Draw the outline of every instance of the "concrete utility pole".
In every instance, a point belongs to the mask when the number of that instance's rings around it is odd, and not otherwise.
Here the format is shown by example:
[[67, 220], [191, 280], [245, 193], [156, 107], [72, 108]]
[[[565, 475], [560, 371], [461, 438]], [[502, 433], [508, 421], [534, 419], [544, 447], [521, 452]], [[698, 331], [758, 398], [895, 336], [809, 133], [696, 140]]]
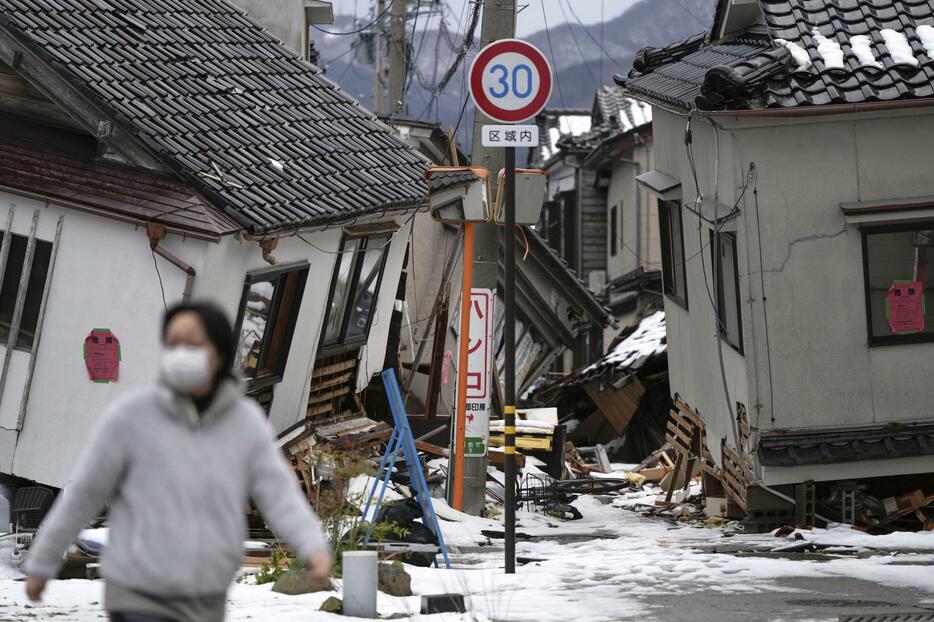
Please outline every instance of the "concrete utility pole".
[[383, 33], [382, 16], [385, 11], [385, 0], [378, 0], [376, 9], [377, 21], [374, 30], [374, 88], [373, 95], [374, 99], [373, 108], [377, 116], [382, 116], [386, 114], [386, 103], [384, 87], [384, 82]]
[[[474, 260], [473, 265], [473, 287], [497, 291], [499, 237], [502, 228], [493, 223], [475, 226]], [[514, 38], [516, 30], [516, 0], [495, 0], [483, 4], [480, 49], [497, 40]], [[464, 512], [478, 516], [485, 507], [487, 457], [473, 457], [467, 456], [464, 470]], [[488, 169], [494, 181], [494, 199], [496, 191], [495, 183], [499, 170], [504, 167], [504, 150], [500, 148], [486, 148], [482, 147], [481, 130], [482, 124], [497, 124], [478, 111], [474, 122], [471, 163]]]
[[407, 54], [406, 27], [406, 0], [393, 0], [390, 7], [389, 50], [389, 80], [387, 114], [405, 115], [407, 111], [404, 92], [406, 78]]

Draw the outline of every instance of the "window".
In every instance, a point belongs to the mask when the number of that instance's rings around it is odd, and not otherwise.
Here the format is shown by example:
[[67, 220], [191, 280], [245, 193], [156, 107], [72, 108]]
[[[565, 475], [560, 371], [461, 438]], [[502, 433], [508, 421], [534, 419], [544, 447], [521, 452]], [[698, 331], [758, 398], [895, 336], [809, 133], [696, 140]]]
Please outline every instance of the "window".
[[665, 294], [685, 308], [688, 308], [688, 300], [681, 209], [679, 203], [659, 200], [658, 207], [660, 223], [663, 269], [663, 285]]
[[609, 230], [610, 244], [610, 256], [616, 256], [618, 252], [618, 239], [619, 235], [618, 228], [618, 206], [613, 206], [610, 211], [610, 226]]
[[[52, 251], [52, 243], [36, 239], [25, 296], [22, 302], [22, 314], [15, 347], [22, 350], [32, 350], [45, 285], [49, 270]], [[0, 290], [0, 343], [9, 344], [11, 326], [16, 309], [20, 283], [26, 258], [28, 238], [24, 236], [13, 234], [10, 243], [9, 252]], [[0, 243], [7, 233], [0, 232]]]
[[929, 341], [934, 341], [934, 326], [926, 319], [927, 311], [934, 302], [934, 290], [926, 276], [929, 257], [934, 246], [934, 223], [864, 229], [862, 234], [867, 313], [870, 345], [880, 345]]
[[[741, 353], [743, 348], [741, 314], [736, 243], [736, 236], [732, 233], [723, 233], [715, 234], [711, 231], [711, 253], [719, 251], [719, 257], [716, 263], [716, 275], [717, 309], [720, 333], [724, 340]], [[719, 242], [714, 238], [716, 234]]]
[[334, 274], [322, 345], [326, 347], [365, 341], [368, 331], [391, 236], [387, 233], [363, 238], [347, 238], [343, 241]]
[[255, 384], [277, 383], [281, 378], [286, 364], [305, 284], [309, 271], [306, 265], [279, 268], [254, 272], [247, 275], [238, 318], [238, 344], [235, 366], [243, 375]]

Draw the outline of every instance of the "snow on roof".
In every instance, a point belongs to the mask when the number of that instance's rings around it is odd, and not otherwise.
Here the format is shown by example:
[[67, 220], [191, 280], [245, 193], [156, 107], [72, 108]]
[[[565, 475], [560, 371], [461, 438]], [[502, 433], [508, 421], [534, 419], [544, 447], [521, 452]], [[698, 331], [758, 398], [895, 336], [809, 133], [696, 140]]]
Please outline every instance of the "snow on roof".
[[657, 311], [651, 315], [645, 317], [631, 334], [613, 348], [600, 360], [581, 371], [576, 378], [576, 382], [584, 382], [609, 373], [616, 373], [640, 369], [648, 360], [665, 353], [667, 348], [665, 315], [663, 311]]
[[632, 104], [625, 108], [620, 108], [619, 114], [620, 126], [624, 131], [628, 131], [652, 122], [652, 108], [649, 104], [630, 98], [625, 98]]
[[555, 125], [547, 130], [547, 139], [541, 148], [542, 153], [541, 156], [542, 161], [547, 161], [558, 152], [557, 144], [560, 139], [567, 136], [579, 136], [589, 131], [591, 127], [591, 118], [589, 114], [569, 114], [558, 116], [555, 121]]

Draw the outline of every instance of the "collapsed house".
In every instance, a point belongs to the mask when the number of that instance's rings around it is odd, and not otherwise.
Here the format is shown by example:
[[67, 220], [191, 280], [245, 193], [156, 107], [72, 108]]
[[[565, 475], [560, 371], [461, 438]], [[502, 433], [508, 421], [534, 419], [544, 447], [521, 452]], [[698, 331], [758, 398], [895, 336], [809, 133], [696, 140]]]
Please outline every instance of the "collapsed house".
[[711, 31], [669, 46], [640, 50], [628, 76], [617, 78], [625, 93], [654, 105], [655, 164], [639, 181], [656, 193], [660, 218], [671, 391], [677, 404], [671, 421], [691, 455], [704, 463], [709, 496], [726, 496], [754, 519], [788, 521], [795, 507], [802, 522], [813, 522], [816, 514], [853, 523], [855, 498], [864, 493], [881, 497], [918, 489], [934, 493], [934, 412], [928, 375], [934, 350], [934, 326], [927, 316], [934, 294], [925, 275], [934, 231], [926, 135], [932, 130], [933, 2], [900, 0], [835, 6], [798, 0], [719, 0]]
[[385, 365], [412, 217], [423, 203], [426, 160], [328, 79], [231, 5], [207, 0], [167, 0], [143, 5], [119, 0], [54, 0], [47, 2], [0, 0], [0, 198], [3, 204], [0, 256], [0, 353], [0, 473], [7, 488], [32, 480], [51, 487], [63, 487], [90, 429], [115, 395], [154, 381], [160, 345], [159, 322], [165, 304], [194, 297], [216, 300], [236, 322], [239, 371], [283, 438], [361, 415], [359, 394]]
[[[458, 227], [441, 224], [425, 213], [415, 216], [411, 235], [418, 240], [417, 248], [413, 247], [408, 258], [405, 327], [401, 332], [399, 362], [409, 380], [409, 412], [418, 417], [447, 419], [453, 414], [460, 286], [462, 238]], [[517, 272], [516, 385], [518, 392], [524, 391], [553, 368], [566, 352], [575, 350], [579, 336], [594, 326], [609, 326], [613, 319], [606, 308], [559, 255], [532, 229], [524, 226], [516, 241]], [[395, 118], [393, 124], [408, 142], [437, 164], [450, 164], [451, 154], [447, 137], [436, 125]], [[501, 280], [495, 308], [495, 376], [501, 378], [505, 363], [502, 340], [503, 324], [502, 284]], [[494, 405], [501, 414], [500, 382], [494, 384]], [[502, 263], [504, 252], [501, 240], [499, 255]], [[458, 152], [458, 161], [464, 163], [465, 157]]]

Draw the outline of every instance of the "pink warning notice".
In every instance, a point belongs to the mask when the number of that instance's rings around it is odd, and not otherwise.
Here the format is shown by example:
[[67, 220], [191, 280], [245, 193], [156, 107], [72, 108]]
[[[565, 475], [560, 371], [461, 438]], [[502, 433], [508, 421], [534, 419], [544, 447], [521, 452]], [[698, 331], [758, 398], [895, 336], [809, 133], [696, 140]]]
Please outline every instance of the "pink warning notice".
[[891, 331], [896, 334], [902, 334], [920, 332], [924, 331], [923, 282], [919, 281], [912, 282], [894, 282], [886, 293], [886, 315]]

